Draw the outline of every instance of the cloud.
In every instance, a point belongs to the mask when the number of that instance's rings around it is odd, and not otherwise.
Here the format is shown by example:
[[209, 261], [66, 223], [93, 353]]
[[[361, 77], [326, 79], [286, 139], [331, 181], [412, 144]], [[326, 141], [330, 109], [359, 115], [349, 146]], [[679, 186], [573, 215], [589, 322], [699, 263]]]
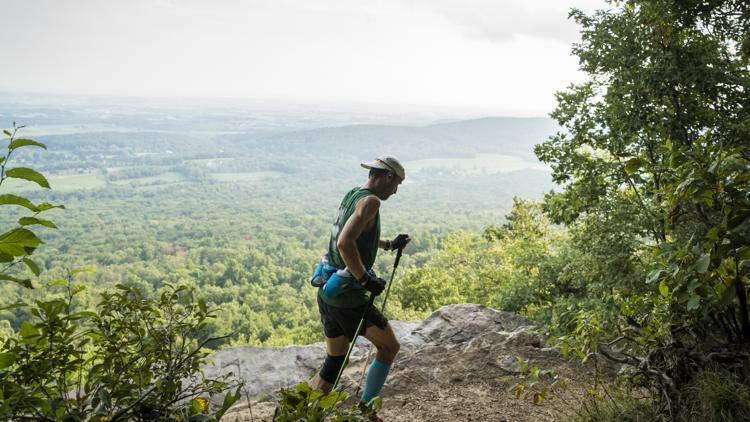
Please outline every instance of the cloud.
[[567, 20], [568, 8], [587, 2], [601, 7], [600, 0], [319, 0], [135, 0], [125, 1], [77, 0], [71, 3], [54, 0], [0, 0], [0, 7], [10, 18], [0, 28], [0, 49], [11, 64], [0, 70], [0, 90], [167, 96], [220, 96], [268, 99], [466, 106], [544, 114], [554, 105], [553, 93], [577, 78], [577, 60], [570, 56], [569, 44], [577, 38], [575, 24]]
[[519, 36], [553, 40], [569, 44], [578, 39], [578, 29], [575, 23], [568, 19], [568, 12], [574, 7], [589, 11], [607, 6], [603, 0], [574, 0], [568, 1], [548, 0], [505, 1], [499, 0], [412, 0], [412, 6], [430, 9], [448, 21], [460, 27], [468, 37], [500, 42], [509, 41]]

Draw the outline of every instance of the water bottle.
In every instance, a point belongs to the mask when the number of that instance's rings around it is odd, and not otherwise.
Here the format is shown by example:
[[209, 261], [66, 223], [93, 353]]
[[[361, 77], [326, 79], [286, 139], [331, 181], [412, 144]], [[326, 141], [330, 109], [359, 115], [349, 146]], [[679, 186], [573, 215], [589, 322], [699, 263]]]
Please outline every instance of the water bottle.
[[313, 287], [320, 287], [325, 284], [325, 280], [323, 276], [323, 269], [328, 263], [327, 259], [327, 255], [324, 255], [321, 260], [316, 266], [312, 277], [310, 281]]

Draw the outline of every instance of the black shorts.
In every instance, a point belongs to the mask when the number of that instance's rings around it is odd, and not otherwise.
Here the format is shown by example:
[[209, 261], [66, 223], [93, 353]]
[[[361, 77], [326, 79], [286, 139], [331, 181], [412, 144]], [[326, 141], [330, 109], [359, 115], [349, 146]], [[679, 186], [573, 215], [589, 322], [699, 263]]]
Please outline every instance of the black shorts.
[[352, 308], [342, 308], [331, 306], [326, 303], [318, 296], [317, 301], [325, 336], [329, 338], [335, 338], [343, 335], [350, 341], [352, 341], [361, 318], [366, 309], [370, 307], [365, 317], [365, 327], [359, 334], [364, 336], [367, 327], [374, 325], [384, 330], [388, 321], [376, 307], [368, 304]]

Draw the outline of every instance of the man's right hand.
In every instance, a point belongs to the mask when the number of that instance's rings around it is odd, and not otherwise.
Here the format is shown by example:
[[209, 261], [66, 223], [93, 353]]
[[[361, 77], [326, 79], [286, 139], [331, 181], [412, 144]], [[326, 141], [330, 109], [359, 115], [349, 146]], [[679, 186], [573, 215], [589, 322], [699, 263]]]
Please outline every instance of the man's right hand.
[[391, 250], [395, 250], [402, 249], [412, 240], [408, 234], [399, 234], [398, 236], [391, 241], [390, 242]]
[[364, 289], [371, 292], [373, 295], [378, 296], [384, 290], [386, 285], [386, 281], [381, 278], [373, 276], [366, 272], [360, 281], [363, 285]]

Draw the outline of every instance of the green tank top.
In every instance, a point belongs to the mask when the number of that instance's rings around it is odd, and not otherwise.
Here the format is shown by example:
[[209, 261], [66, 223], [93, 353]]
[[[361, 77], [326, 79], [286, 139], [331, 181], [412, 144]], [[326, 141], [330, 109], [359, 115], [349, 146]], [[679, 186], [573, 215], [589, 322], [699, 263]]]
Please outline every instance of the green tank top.
[[[328, 254], [328, 260], [330, 264], [340, 269], [346, 266], [341, 257], [337, 245], [339, 235], [348, 220], [354, 212], [360, 199], [372, 195], [370, 190], [358, 187], [349, 191], [341, 202], [336, 219], [331, 229]], [[380, 220], [378, 211], [375, 218], [375, 223], [371, 229], [362, 233], [355, 241], [357, 249], [364, 266], [368, 271], [372, 268], [377, 254], [380, 236]], [[322, 300], [332, 306], [347, 308], [359, 306], [368, 303], [367, 290], [358, 289], [345, 292], [334, 298], [328, 298], [320, 288], [319, 293]]]

